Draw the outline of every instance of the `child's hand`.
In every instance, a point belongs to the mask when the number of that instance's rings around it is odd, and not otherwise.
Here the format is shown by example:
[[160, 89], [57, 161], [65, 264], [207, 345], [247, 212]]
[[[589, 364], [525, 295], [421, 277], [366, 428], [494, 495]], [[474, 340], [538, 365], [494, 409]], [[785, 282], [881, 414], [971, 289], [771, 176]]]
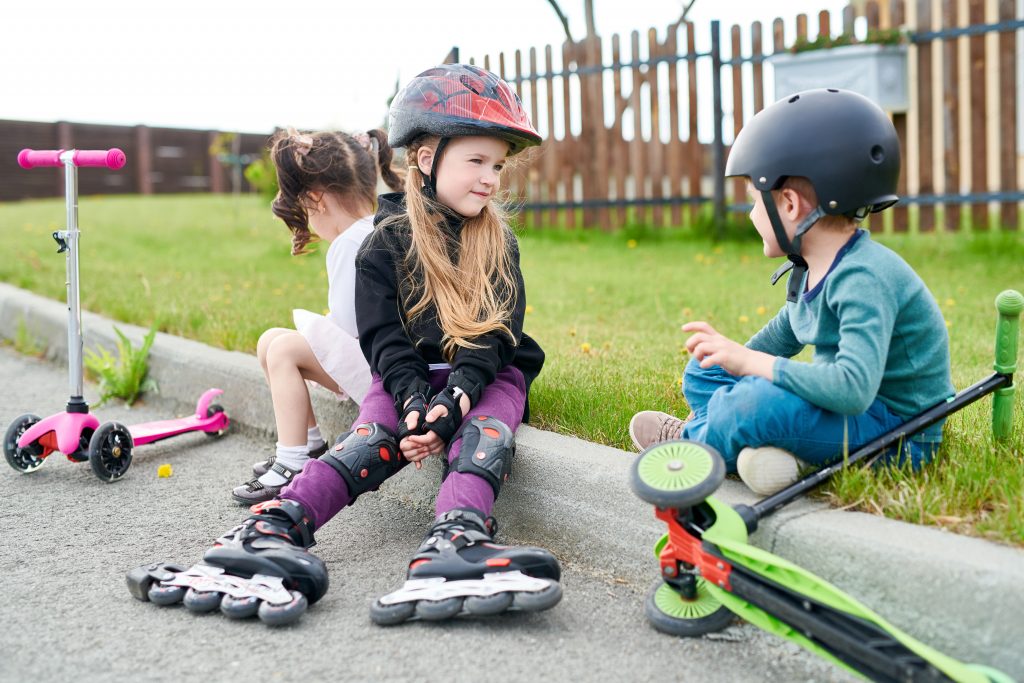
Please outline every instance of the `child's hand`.
[[717, 332], [711, 325], [703, 321], [695, 321], [682, 325], [682, 331], [694, 333], [686, 340], [686, 347], [691, 356], [699, 362], [701, 368], [707, 368], [716, 365], [720, 366], [731, 374], [736, 376], [755, 375], [771, 380], [773, 375], [774, 356], [749, 349]]
[[445, 447], [445, 443], [434, 432], [429, 432], [419, 435], [411, 435], [402, 440], [400, 444], [400, 449], [404, 457], [409, 461], [414, 463], [419, 470], [422, 466], [420, 461], [431, 455], [441, 453]]

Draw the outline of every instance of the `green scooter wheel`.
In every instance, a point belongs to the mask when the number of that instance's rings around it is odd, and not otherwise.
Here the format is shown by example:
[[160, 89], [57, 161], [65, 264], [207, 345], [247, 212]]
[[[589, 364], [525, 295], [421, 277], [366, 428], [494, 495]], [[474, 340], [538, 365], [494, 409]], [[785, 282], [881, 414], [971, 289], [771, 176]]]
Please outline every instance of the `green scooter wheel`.
[[735, 618], [734, 614], [720, 603], [708, 590], [704, 579], [697, 578], [697, 594], [695, 600], [687, 600], [670, 585], [659, 579], [652, 587], [647, 596], [644, 606], [645, 616], [656, 630], [675, 636], [696, 637], [726, 628]]
[[634, 493], [644, 501], [662, 508], [689, 508], [702, 502], [720, 486], [725, 476], [725, 463], [715, 449], [705, 444], [691, 441], [678, 440], [659, 443], [644, 450], [635, 460], [631, 471], [630, 484]]

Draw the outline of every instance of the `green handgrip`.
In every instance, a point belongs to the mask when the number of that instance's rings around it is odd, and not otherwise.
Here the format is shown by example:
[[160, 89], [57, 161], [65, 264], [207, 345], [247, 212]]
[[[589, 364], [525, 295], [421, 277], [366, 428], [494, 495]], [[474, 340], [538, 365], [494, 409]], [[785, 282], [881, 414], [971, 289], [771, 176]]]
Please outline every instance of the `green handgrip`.
[[[995, 345], [995, 361], [994, 368], [997, 373], [1011, 375], [1016, 371], [1019, 329], [1019, 319], [1024, 307], [1024, 295], [1014, 290], [1005, 290], [996, 297], [995, 303], [998, 314]], [[1009, 438], [1012, 432], [1012, 422], [1015, 388], [1012, 384], [996, 391], [993, 397], [992, 427], [994, 440], [1004, 440]]]

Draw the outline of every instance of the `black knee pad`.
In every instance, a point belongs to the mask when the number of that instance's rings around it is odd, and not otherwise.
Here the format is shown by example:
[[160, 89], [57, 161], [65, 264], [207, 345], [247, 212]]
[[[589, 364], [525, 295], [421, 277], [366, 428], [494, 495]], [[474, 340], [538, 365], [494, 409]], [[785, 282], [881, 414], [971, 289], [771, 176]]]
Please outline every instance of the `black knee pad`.
[[451, 468], [458, 472], [474, 474], [483, 478], [490, 484], [496, 498], [502, 485], [509, 477], [515, 450], [514, 437], [509, 427], [495, 418], [484, 416], [477, 416], [463, 423], [452, 442], [462, 438], [461, 448], [457, 461], [444, 468], [442, 481], [446, 478]]
[[363, 423], [340, 436], [333, 447], [319, 458], [335, 469], [345, 481], [353, 501], [364, 492], [377, 489], [388, 478], [399, 471], [407, 462], [400, 453], [394, 432], [380, 423]]

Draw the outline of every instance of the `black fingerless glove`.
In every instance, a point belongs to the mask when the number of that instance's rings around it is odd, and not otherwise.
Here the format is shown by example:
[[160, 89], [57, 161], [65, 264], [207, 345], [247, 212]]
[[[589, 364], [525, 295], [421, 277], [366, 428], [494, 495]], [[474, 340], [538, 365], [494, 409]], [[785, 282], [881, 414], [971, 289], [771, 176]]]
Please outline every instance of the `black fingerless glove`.
[[427, 413], [436, 406], [444, 406], [447, 410], [447, 414], [433, 421], [424, 424], [425, 429], [433, 432], [447, 444], [458, 429], [462, 422], [463, 418], [460, 402], [460, 398], [465, 393], [460, 388], [448, 386], [432, 398], [427, 409]]
[[[411, 395], [401, 415], [398, 426], [397, 433], [399, 444], [406, 437], [413, 434], [417, 435], [425, 433], [425, 418], [427, 411], [427, 398], [425, 394], [417, 392]], [[415, 427], [409, 428], [407, 422], [408, 416], [414, 412], [418, 413], [417, 421]]]

